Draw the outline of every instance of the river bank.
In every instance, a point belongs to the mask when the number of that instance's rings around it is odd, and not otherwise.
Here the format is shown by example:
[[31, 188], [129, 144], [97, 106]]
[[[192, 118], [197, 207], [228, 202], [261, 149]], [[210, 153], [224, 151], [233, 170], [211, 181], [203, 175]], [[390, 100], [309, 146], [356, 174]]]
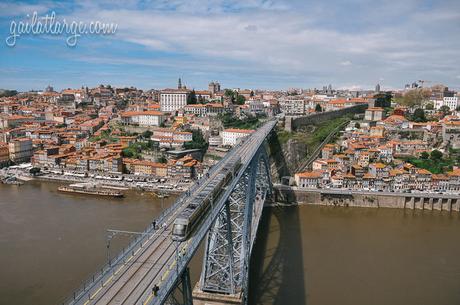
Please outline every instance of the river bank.
[[451, 212], [453, 211], [460, 212], [460, 198], [458, 194], [443, 194], [423, 192], [411, 193], [354, 191], [335, 189], [303, 189], [281, 185], [274, 186], [274, 197], [273, 201], [278, 204], [297, 205], [315, 205], [345, 207], [387, 208], [431, 210], [446, 211]]

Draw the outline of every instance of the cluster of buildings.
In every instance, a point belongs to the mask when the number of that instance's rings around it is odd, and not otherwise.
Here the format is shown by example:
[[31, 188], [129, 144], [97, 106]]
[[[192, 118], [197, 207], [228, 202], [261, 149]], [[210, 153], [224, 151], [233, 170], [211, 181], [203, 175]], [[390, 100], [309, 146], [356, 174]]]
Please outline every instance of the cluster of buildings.
[[390, 191], [397, 191], [401, 192], [413, 190], [442, 192], [447, 191], [460, 192], [460, 169], [455, 166], [449, 171], [435, 175], [426, 169], [418, 168], [405, 160], [414, 157], [428, 156], [435, 148], [447, 155], [450, 148], [459, 148], [460, 118], [460, 111], [443, 117], [438, 120], [419, 123], [410, 121], [406, 117], [409, 109], [397, 106], [388, 116], [384, 108], [370, 107], [365, 111], [364, 120], [351, 122], [336, 144], [327, 144], [323, 147], [319, 158], [313, 161], [311, 170], [295, 173], [295, 181], [298, 187], [305, 188], [341, 188], [357, 190]]
[[460, 95], [454, 91], [445, 86], [441, 85], [436, 85], [431, 88], [431, 93], [429, 101], [433, 106], [434, 110], [438, 110], [444, 106], [448, 107], [452, 112], [458, 109], [460, 105], [459, 101]]

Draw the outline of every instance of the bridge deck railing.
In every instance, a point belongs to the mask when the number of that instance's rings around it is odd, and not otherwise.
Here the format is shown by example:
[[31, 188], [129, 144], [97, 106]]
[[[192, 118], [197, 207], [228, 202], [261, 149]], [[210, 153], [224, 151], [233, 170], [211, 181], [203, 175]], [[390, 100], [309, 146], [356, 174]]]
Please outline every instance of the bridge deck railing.
[[[158, 305], [164, 300], [171, 291], [179, 279], [181, 274], [189, 263], [215, 220], [223, 208], [225, 203], [243, 174], [245, 170], [258, 151], [258, 149], [256, 149], [250, 153], [247, 164], [243, 165], [238, 174], [228, 186], [224, 188], [224, 192], [219, 198], [216, 203], [214, 203], [194, 235], [193, 240], [185, 254], [178, 257], [179, 261], [176, 262], [177, 269], [175, 269], [170, 273], [160, 289], [160, 291], [157, 297], [147, 304], [152, 305]], [[255, 146], [260, 147], [263, 143], [263, 139]], [[275, 125], [274, 124], [270, 130], [270, 132], [272, 129]], [[229, 156], [230, 154], [225, 155]]]
[[[113, 274], [114, 270], [120, 263], [124, 262], [126, 258], [130, 256], [142, 247], [143, 242], [154, 232], [152, 223], [139, 235], [130, 242], [127, 247], [123, 248], [118, 255], [105, 264], [87, 280], [83, 282], [83, 284], [69, 296], [60, 303], [65, 304], [75, 304], [82, 300], [86, 300], [90, 298], [92, 292], [102, 286], [105, 280]], [[173, 211], [177, 209], [184, 201], [188, 196], [184, 191], [172, 205], [164, 210], [155, 220], [158, 225], [164, 222], [166, 217]], [[190, 193], [193, 193], [206, 178], [202, 177], [189, 188]], [[234, 149], [231, 149], [218, 163], [225, 162], [231, 156]], [[216, 171], [218, 167], [216, 163], [209, 171], [210, 176]]]

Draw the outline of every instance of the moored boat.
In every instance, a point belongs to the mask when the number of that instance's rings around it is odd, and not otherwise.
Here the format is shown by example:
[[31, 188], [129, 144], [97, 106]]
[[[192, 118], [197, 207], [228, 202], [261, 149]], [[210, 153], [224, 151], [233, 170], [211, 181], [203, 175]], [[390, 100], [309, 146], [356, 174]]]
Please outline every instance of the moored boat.
[[110, 189], [106, 189], [94, 187], [88, 187], [87, 185], [81, 184], [73, 184], [75, 185], [71, 185], [58, 187], [58, 191], [71, 193], [75, 193], [91, 195], [105, 196], [114, 197], [123, 197], [124, 195], [122, 192]]

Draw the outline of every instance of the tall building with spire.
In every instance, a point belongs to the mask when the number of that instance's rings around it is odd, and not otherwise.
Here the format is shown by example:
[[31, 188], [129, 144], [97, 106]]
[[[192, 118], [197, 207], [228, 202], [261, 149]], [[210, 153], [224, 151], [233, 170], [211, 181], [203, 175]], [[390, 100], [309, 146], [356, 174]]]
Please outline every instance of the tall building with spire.
[[380, 93], [381, 87], [380, 89], [380, 84], [377, 84], [375, 88], [375, 92], [378, 93]]

